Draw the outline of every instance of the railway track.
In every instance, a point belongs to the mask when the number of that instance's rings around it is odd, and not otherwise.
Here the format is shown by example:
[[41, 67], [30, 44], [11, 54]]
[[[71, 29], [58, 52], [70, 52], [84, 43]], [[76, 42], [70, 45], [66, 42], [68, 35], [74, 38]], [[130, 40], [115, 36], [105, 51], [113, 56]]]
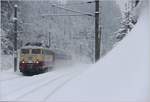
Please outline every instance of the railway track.
[[[34, 85], [32, 82], [32, 85], [25, 87], [19, 90], [19, 89], [14, 92], [10, 93], [5, 97], [8, 101], [9, 100], [13, 101], [11, 100], [16, 101], [14, 100], [19, 101], [17, 100], [21, 99], [27, 95], [34, 92], [35, 91], [36, 91], [46, 86], [47, 85], [48, 85], [57, 80], [58, 80], [63, 77], [67, 75], [69, 75], [65, 73], [65, 74], [58, 75], [54, 78], [51, 79], [48, 77], [45, 79], [41, 81], [39, 81], [37, 82], [39, 83], [34, 83]], [[40, 84], [39, 82], [43, 82], [41, 83]]]
[[[6, 97], [11, 95], [12, 94], [13, 94], [19, 91], [27, 88], [36, 84], [38, 84], [38, 83], [43, 81], [44, 80], [49, 79], [49, 77], [53, 76], [53, 75], [58, 73], [52, 73], [54, 74], [51, 73], [52, 74], [48, 77], [39, 77], [38, 79], [34, 79], [32, 82], [28, 82], [22, 85], [23, 86], [18, 86], [18, 87], [4, 94], [5, 97], [6, 95]], [[27, 77], [26, 76], [27, 80], [29, 80], [33, 77]], [[48, 74], [49, 74], [49, 73], [45, 73]], [[4, 82], [3, 84], [5, 84]], [[24, 79], [23, 78], [23, 80], [24, 80]]]
[[49, 91], [49, 95], [48, 93], [43, 100], [43, 102], [49, 101], [48, 100], [49, 98], [60, 89], [68, 82], [72, 80], [75, 76], [71, 77], [65, 80], [60, 84], [57, 86], [55, 86], [57, 87], [52, 90], [51, 91], [49, 89], [50, 93]]
[[[37, 78], [35, 79], [32, 77], [27, 77], [27, 79], [23, 80], [21, 79], [23, 81], [25, 81], [25, 84], [23, 83], [19, 86], [10, 91], [8, 89], [7, 94], [4, 89], [5, 95], [3, 92], [3, 99], [7, 100], [8, 101], [45, 101], [49, 100], [50, 97], [62, 87], [69, 81], [78, 75], [85, 71], [84, 67], [81, 71], [81, 69], [74, 69], [58, 70], [53, 73], [46, 73], [46, 75], [42, 75], [41, 77], [40, 75], [34, 76]], [[14, 86], [15, 85], [19, 84], [17, 80], [16, 82], [13, 82]], [[17, 79], [20, 81], [21, 83], [20, 79]]]
[[[25, 81], [25, 84], [21, 84], [20, 86], [18, 85], [17, 87], [10, 91], [8, 91], [10, 90], [6, 91], [8, 93], [4, 93], [5, 91], [6, 90], [4, 90], [3, 95], [3, 99], [13, 100], [18, 97], [20, 97], [22, 96], [20, 95], [25, 96], [21, 94], [25, 94], [27, 93], [28, 95], [28, 91], [33, 90], [33, 91], [41, 87], [43, 87], [43, 85], [50, 83], [52, 83], [50, 82], [58, 79], [62, 77], [64, 77], [62, 76], [67, 74], [65, 73], [73, 73], [69, 70], [65, 71], [61, 70], [56, 70], [58, 71], [54, 71], [53, 73], [45, 73], [47, 74], [43, 76], [45, 77], [41, 77], [40, 75], [35, 76], [36, 78], [37, 79], [35, 79], [31, 82], [32, 77], [27, 77], [26, 80], [22, 79], [22, 81]], [[17, 82], [13, 82], [15, 86], [16, 85], [20, 83]], [[3, 83], [4, 85], [7, 83]], [[19, 81], [21, 82], [20, 78]], [[40, 78], [37, 78], [38, 76]]]
[[67, 75], [69, 74], [64, 74], [62, 75], [61, 75], [51, 80], [50, 80], [43, 84], [39, 85], [39, 86], [28, 91], [18, 97], [16, 97], [16, 100], [22, 99], [32, 93], [33, 95], [34, 92], [38, 92], [38, 90], [42, 89], [44, 87], [48, 86], [54, 82], [59, 80], [63, 78]]
[[[15, 100], [24, 101], [33, 101], [31, 100], [36, 101], [34, 100], [38, 98], [38, 101], [45, 101], [53, 94], [58, 90], [70, 80], [75, 76], [76, 76], [76, 74], [72, 75], [70, 73], [68, 74], [64, 74], [61, 76], [42, 85], [31, 90], [23, 94], [18, 97], [17, 96]], [[45, 93], [45, 94], [39, 96], [38, 94], [40, 93]], [[46, 93], [47, 91], [49, 93]]]
[[[59, 78], [56, 78], [56, 79], [52, 81], [47, 83], [40, 87], [36, 87], [35, 89], [31, 90], [28, 92], [24, 94], [19, 97], [16, 98], [16, 100], [23, 101], [36, 101], [34, 100], [38, 98], [38, 101], [44, 101], [44, 102], [46, 101], [56, 92], [68, 82], [75, 77], [80, 74], [79, 72], [75, 73], [76, 72], [72, 73], [74, 72], [66, 74], [65, 74]], [[39, 96], [38, 94], [40, 93], [44, 93], [44, 94]]]

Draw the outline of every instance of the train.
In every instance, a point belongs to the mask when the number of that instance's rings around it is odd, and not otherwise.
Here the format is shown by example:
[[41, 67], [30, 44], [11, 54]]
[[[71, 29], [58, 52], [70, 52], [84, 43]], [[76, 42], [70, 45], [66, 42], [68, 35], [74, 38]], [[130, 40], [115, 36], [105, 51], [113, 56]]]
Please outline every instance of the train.
[[19, 68], [20, 72], [22, 72], [24, 74], [38, 74], [49, 70], [49, 69], [54, 67], [55, 57], [55, 55], [53, 51], [49, 49], [44, 47], [30, 46], [24, 46], [26, 47], [22, 47], [19, 52]]

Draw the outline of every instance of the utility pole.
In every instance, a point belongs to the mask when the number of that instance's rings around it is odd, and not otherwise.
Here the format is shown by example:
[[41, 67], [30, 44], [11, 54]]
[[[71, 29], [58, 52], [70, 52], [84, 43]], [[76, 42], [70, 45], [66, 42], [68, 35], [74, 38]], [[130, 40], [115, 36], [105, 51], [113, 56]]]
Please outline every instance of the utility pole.
[[51, 32], [49, 32], [49, 42], [48, 40], [49, 44], [50, 45], [48, 45], [50, 49], [51, 45]]
[[97, 62], [99, 60], [100, 56], [100, 39], [101, 35], [100, 37], [101, 34], [99, 32], [99, 0], [95, 0], [95, 62]]
[[18, 7], [15, 3], [14, 8], [14, 72], [18, 71], [17, 70], [17, 9]]

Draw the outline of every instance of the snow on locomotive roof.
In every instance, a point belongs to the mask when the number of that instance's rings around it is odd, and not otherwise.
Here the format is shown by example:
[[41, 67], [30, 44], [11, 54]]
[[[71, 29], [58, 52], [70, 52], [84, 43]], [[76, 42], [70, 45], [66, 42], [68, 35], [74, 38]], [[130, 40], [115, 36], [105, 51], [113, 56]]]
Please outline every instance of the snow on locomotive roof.
[[28, 48], [33, 49], [44, 49], [42, 48], [46, 49], [50, 49], [49, 48], [41, 46], [25, 46], [20, 49], [30, 49]]

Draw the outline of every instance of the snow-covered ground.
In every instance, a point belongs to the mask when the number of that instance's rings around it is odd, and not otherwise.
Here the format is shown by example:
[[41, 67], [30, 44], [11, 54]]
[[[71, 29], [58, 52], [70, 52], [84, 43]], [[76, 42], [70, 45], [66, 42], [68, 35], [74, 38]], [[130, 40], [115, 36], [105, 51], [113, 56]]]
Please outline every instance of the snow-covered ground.
[[1, 77], [0, 81], [1, 86], [0, 88], [1, 94], [0, 100], [3, 101], [42, 101], [42, 102], [48, 98], [54, 93], [60, 89], [65, 83], [69, 81], [76, 76], [81, 74], [83, 72], [88, 68], [88, 65], [70, 65], [69, 67], [65, 66], [66, 67], [58, 67], [46, 73], [32, 76], [24, 76], [20, 73], [18, 72], [16, 73], [12, 71], [14, 70], [3, 71], [0, 76]]
[[17, 102], [24, 101], [39, 101], [56, 102], [54, 101], [73, 102], [85, 101], [92, 102], [96, 101], [99, 102], [150, 102], [150, 70], [150, 50], [149, 46], [150, 42], [149, 38], [150, 38], [149, 32], [150, 32], [149, 28], [150, 26], [148, 22], [150, 17], [146, 8], [141, 15], [137, 24], [128, 36], [122, 41], [108, 54], [103, 58], [99, 62], [92, 66], [86, 65], [72, 65], [61, 67], [63, 66], [58, 66], [54, 69], [49, 72], [43, 74], [31, 76], [24, 76], [18, 72], [14, 74], [13, 69], [7, 70], [3, 70], [0, 74], [0, 101], [19, 101]]

